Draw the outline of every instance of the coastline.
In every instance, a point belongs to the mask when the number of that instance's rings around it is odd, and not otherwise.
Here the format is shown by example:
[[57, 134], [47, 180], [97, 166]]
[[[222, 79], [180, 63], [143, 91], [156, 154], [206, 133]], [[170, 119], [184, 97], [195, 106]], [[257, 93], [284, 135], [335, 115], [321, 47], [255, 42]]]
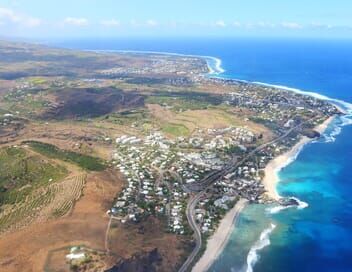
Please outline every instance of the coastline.
[[[207, 271], [223, 251], [236, 224], [237, 219], [247, 202], [243, 204], [238, 202], [225, 216], [213, 235], [208, 239], [206, 249], [201, 257], [191, 270], [193, 272], [203, 272]], [[278, 156], [268, 163], [265, 169], [265, 176], [263, 180], [263, 184], [267, 192], [266, 194], [277, 201], [280, 197], [277, 191], [276, 187], [279, 180], [278, 174], [280, 170], [295, 160], [295, 159], [305, 145], [314, 140], [305, 136], [303, 136], [296, 145], [295, 145], [287, 152]], [[257, 84], [263, 86], [268, 86], [283, 90], [290, 91], [328, 101], [334, 105], [342, 114], [347, 114], [352, 106], [348, 103], [312, 92], [303, 91], [298, 89], [282, 86], [257, 82], [253, 82], [245, 80], [234, 79], [234, 80], [251, 84]], [[221, 60], [217, 58], [211, 57], [209, 58], [205, 57], [207, 62], [209, 72], [207, 76], [223, 79], [220, 74], [224, 73], [224, 71], [221, 67]], [[335, 115], [328, 118], [321, 124], [313, 129], [322, 135], [329, 125], [335, 118]], [[208, 62], [209, 59], [215, 61], [215, 67]]]
[[247, 200], [241, 198], [235, 205], [225, 216], [221, 221], [219, 225], [213, 235], [208, 239], [206, 249], [204, 253], [192, 269], [192, 272], [202, 272], [207, 271], [214, 262], [219, 256], [223, 250], [226, 245], [235, 226], [235, 223], [240, 213], [247, 204]]
[[[278, 172], [283, 168], [289, 164], [294, 160], [305, 145], [313, 140], [313, 139], [304, 136], [288, 151], [283, 154], [279, 155], [269, 162], [265, 168], [265, 176], [263, 180], [263, 184], [267, 192], [266, 193], [269, 197], [276, 200], [280, 199], [280, 195], [278, 193], [276, 188], [279, 181]], [[327, 119], [321, 124], [313, 129], [321, 134], [326, 130], [330, 123], [334, 120], [334, 116]]]
[[[137, 50], [82, 50], [85, 51], [99, 52], [118, 53], [123, 53], [142, 54], [146, 54], [163, 55], [170, 56], [187, 57], [205, 59], [207, 65], [208, 71], [207, 76], [212, 76], [221, 74], [225, 72], [225, 71], [222, 67], [222, 60], [219, 58], [212, 56], [195, 55], [191, 54], [185, 54], [169, 52], [155, 51], [141, 50], [143, 51]], [[215, 65], [209, 64], [209, 60], [213, 61]]]
[[[208, 239], [206, 249], [201, 257], [191, 270], [194, 272], [207, 271], [220, 255], [224, 249], [236, 224], [237, 219], [242, 210], [246, 205], [246, 203], [239, 203], [244, 200], [239, 200], [233, 208], [229, 211], [227, 213], [220, 223], [213, 235]], [[279, 181], [278, 172], [293, 161], [306, 144], [314, 140], [307, 137], [302, 137], [290, 150], [283, 154], [276, 157], [268, 163], [265, 169], [265, 175], [263, 182], [268, 196], [274, 199], [279, 199], [280, 197], [276, 189], [277, 184]], [[237, 79], [232, 79], [236, 81], [252, 84], [256, 84], [275, 88], [279, 90], [290, 91], [328, 101], [336, 107], [341, 113], [346, 114], [352, 109], [351, 104], [316, 93], [304, 91], [288, 87], [276, 85]], [[178, 56], [197, 57], [204, 58], [209, 72], [206, 75], [213, 78], [228, 79], [219, 75], [225, 72], [221, 66], [221, 59], [209, 56], [190, 55], [164, 52], [142, 51], [120, 50], [112, 50], [115, 52], [161, 54]], [[313, 129], [322, 134], [334, 118], [335, 117], [331, 117]], [[101, 50], [105, 52], [109, 50]]]
[[[122, 53], [150, 54], [154, 54], [187, 57], [201, 58], [205, 59], [207, 65], [208, 71], [205, 75], [213, 78], [224, 79], [230, 79], [222, 76], [220, 75], [227, 71], [222, 67], [222, 60], [218, 57], [202, 55], [190, 54], [186, 54], [170, 52], [159, 51], [139, 50], [126, 50], [121, 49], [115, 50], [104, 49], [96, 50], [86, 49], [85, 51], [99, 52]], [[275, 88], [279, 90], [291, 91], [299, 94], [306, 95], [332, 103], [342, 114], [349, 114], [352, 110], [352, 104], [339, 99], [331, 98], [327, 96], [317, 93], [311, 91], [307, 91], [295, 88], [274, 84], [235, 78], [230, 78], [233, 80], [239, 82], [251, 84], [255, 84], [263, 86]]]

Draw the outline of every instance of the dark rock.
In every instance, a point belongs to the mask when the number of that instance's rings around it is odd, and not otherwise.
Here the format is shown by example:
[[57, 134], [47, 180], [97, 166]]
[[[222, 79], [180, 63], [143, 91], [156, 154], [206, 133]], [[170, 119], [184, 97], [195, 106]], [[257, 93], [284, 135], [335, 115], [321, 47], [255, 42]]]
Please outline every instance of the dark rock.
[[278, 203], [283, 206], [298, 206], [299, 204], [299, 203], [296, 199], [292, 198], [282, 198], [278, 200]]
[[303, 129], [302, 133], [301, 131], [302, 135], [307, 136], [307, 137], [312, 139], [317, 138], [319, 138], [321, 136], [320, 133], [314, 130], [305, 129], [304, 131]]
[[162, 257], [159, 253], [157, 247], [149, 252], [144, 252], [136, 254], [130, 258], [128, 259], [124, 259], [120, 261], [115, 265], [111, 268], [105, 271], [106, 272], [152, 272], [157, 271], [156, 267], [162, 261]]

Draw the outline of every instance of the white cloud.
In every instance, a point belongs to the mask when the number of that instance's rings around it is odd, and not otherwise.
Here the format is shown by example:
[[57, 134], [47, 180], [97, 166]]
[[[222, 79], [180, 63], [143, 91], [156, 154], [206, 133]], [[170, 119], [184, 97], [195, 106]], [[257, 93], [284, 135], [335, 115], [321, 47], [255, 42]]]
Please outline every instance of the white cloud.
[[272, 28], [276, 27], [276, 25], [272, 23], [264, 22], [259, 22], [256, 24], [258, 27], [265, 28]]
[[26, 21], [26, 25], [29, 27], [36, 27], [42, 24], [42, 21], [40, 19], [36, 18], [28, 18]]
[[88, 21], [86, 18], [67, 17], [63, 20], [64, 24], [68, 25], [81, 26], [87, 26], [89, 22]]
[[114, 19], [109, 19], [111, 20], [105, 20], [101, 21], [101, 25], [108, 27], [117, 27], [121, 25], [122, 24], [118, 21]]
[[20, 21], [20, 17], [18, 15], [17, 16], [13, 10], [5, 8], [1, 8], [0, 6], [0, 18], [4, 20], [8, 20], [14, 23], [18, 22]]
[[3, 25], [8, 24], [25, 27], [34, 27], [39, 26], [42, 22], [39, 18], [31, 17], [14, 11], [14, 10], [7, 8], [0, 7], [0, 20]]
[[285, 28], [292, 29], [301, 29], [304, 27], [300, 24], [295, 22], [283, 22], [282, 24], [281, 22], [281, 26]]
[[158, 22], [154, 20], [151, 19], [146, 21], [146, 25], [150, 27], [154, 27], [158, 25]]
[[215, 26], [218, 27], [226, 27], [226, 23], [222, 20], [219, 20], [215, 22]]
[[313, 23], [310, 24], [310, 26], [314, 28], [325, 29], [330, 29], [334, 28], [334, 26], [327, 24], [313, 22]]
[[236, 21], [232, 23], [232, 26], [235, 27], [240, 27], [243, 25], [239, 22]]
[[130, 20], [130, 25], [134, 27], [155, 27], [159, 25], [159, 24], [156, 20], [150, 19], [146, 21], [142, 22], [143, 21], [138, 21], [134, 19]]

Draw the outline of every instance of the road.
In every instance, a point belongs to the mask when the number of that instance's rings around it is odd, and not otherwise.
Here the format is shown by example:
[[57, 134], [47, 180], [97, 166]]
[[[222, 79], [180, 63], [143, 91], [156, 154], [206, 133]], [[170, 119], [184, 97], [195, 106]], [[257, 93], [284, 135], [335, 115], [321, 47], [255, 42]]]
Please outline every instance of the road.
[[315, 118], [312, 118], [288, 130], [287, 132], [271, 141], [261, 145], [256, 148], [249, 153], [243, 158], [239, 161], [233, 164], [230, 163], [228, 166], [221, 170], [213, 173], [209, 175], [202, 180], [194, 183], [189, 186], [188, 189], [195, 192], [203, 190], [203, 188], [208, 187], [208, 185], [221, 178], [227, 174], [234, 171], [234, 170], [257, 152], [267, 147], [268, 146], [280, 141], [286, 137], [292, 132], [297, 129], [301, 127], [303, 124], [313, 120]]
[[197, 225], [194, 216], [194, 210], [199, 200], [203, 194], [203, 192], [201, 192], [196, 195], [192, 197], [188, 203], [187, 208], [186, 214], [190, 227], [193, 229], [195, 238], [196, 244], [192, 252], [179, 270], [179, 272], [186, 272], [199, 252], [201, 248], [202, 242], [202, 238], [200, 230]]
[[[232, 172], [239, 166], [245, 162], [248, 158], [252, 156], [257, 152], [265, 148], [270, 145], [274, 144], [288, 136], [290, 133], [299, 128], [304, 124], [314, 119], [314, 117], [290, 129], [284, 134], [278, 137], [271, 141], [261, 145], [256, 148], [249, 153], [243, 158], [239, 161], [232, 165], [229, 165], [223, 169], [219, 171], [209, 175], [196, 185], [201, 185], [202, 189], [198, 193], [189, 200], [186, 211], [186, 215], [190, 226], [194, 232], [194, 237], [196, 241], [196, 245], [193, 250], [185, 262], [179, 270], [179, 272], [185, 272], [189, 269], [195, 258], [198, 254], [201, 248], [202, 244], [202, 238], [200, 230], [197, 225], [194, 216], [195, 213], [194, 210], [198, 202], [208, 188], [212, 186], [215, 181], [220, 179], [227, 174]], [[189, 187], [188, 189], [192, 191]]]

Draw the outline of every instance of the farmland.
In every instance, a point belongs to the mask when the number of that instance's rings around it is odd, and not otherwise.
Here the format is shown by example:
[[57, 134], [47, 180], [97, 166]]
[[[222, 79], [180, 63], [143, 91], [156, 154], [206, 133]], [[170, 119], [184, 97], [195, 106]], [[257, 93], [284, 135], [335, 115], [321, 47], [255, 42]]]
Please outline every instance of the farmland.
[[82, 154], [75, 152], [64, 150], [62, 150], [53, 145], [45, 143], [33, 141], [28, 141], [24, 144], [27, 144], [36, 151], [48, 157], [70, 162], [75, 164], [84, 169], [92, 171], [100, 171], [105, 169], [106, 165], [103, 160], [98, 158]]
[[8, 147], [0, 149], [0, 176], [1, 184], [0, 182], [1, 189], [0, 196], [2, 205], [7, 204], [16, 204], [26, 199], [29, 194], [40, 187], [49, 185], [63, 178], [67, 173], [66, 169], [59, 165], [49, 162], [48, 160], [36, 155], [31, 154], [23, 148], [15, 147]]

